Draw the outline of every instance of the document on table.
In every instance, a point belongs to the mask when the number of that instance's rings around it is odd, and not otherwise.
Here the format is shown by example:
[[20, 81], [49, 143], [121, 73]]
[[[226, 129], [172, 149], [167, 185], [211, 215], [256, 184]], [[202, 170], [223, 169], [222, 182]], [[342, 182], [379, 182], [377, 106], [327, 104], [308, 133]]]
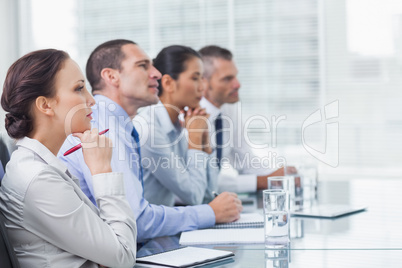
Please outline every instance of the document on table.
[[264, 228], [232, 228], [230, 229], [207, 229], [184, 232], [181, 235], [179, 243], [182, 245], [191, 245], [214, 244], [255, 244], [264, 243]]
[[264, 219], [262, 214], [258, 213], [241, 213], [240, 219], [234, 222], [228, 223], [216, 224], [213, 228], [219, 229], [222, 228], [260, 228], [264, 227]]
[[291, 212], [293, 216], [313, 217], [320, 218], [335, 218], [355, 213], [363, 211], [368, 208], [365, 206], [352, 206], [344, 204], [321, 204], [317, 205], [307, 208], [303, 208], [299, 210]]
[[165, 252], [144, 257], [139, 258], [138, 257], [136, 261], [137, 263], [136, 267], [153, 267], [153, 265], [160, 265], [170, 267], [193, 267], [198, 265], [211, 263], [225, 260], [234, 256], [234, 253], [229, 251], [210, 249], [205, 248], [187, 247], [181, 248]]

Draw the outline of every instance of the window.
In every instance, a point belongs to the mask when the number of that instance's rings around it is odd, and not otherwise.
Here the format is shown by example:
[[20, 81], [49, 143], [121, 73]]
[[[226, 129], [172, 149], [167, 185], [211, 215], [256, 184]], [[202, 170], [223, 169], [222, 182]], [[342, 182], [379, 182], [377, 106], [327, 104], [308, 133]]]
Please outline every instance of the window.
[[[131, 39], [138, 43], [153, 57], [163, 47], [173, 44], [182, 44], [198, 49], [205, 45], [216, 44], [232, 49], [240, 72], [242, 109], [245, 118], [254, 114], [263, 115], [270, 121], [272, 116], [286, 115], [286, 119], [277, 126], [277, 147], [271, 149], [286, 157], [291, 162], [311, 156], [305, 146], [323, 153], [329, 144], [339, 151], [339, 162], [335, 168], [319, 161], [321, 174], [399, 175], [402, 156], [402, 5], [400, 0], [256, 0], [252, 2], [241, 0], [200, 0], [196, 1], [178, 0], [131, 0], [105, 1], [94, 0], [66, 1], [63, 7], [50, 1], [26, 0], [21, 2], [23, 14], [30, 13], [32, 21], [21, 25], [21, 31], [26, 32], [26, 27], [32, 27], [33, 36], [22, 40], [23, 52], [46, 46], [57, 46], [68, 51], [83, 67], [90, 52], [100, 43], [110, 39], [121, 38]], [[331, 130], [326, 123], [338, 123], [339, 140], [327, 141], [327, 131]], [[269, 141], [271, 137], [265, 131], [255, 131], [249, 136], [259, 144]], [[307, 121], [319, 109], [323, 110], [321, 120], [304, 128]], [[35, 20], [48, 15], [46, 24], [38, 24]], [[326, 119], [325, 106], [336, 114]], [[45, 2], [45, 8], [37, 8]], [[258, 121], [254, 127], [258, 129]]]

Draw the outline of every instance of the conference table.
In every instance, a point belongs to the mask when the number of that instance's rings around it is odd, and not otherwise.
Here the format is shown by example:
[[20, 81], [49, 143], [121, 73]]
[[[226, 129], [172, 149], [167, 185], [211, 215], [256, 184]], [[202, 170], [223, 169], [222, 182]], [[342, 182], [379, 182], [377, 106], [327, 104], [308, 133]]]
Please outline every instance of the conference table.
[[[241, 268], [276, 267], [355, 267], [402, 267], [402, 179], [381, 178], [375, 179], [366, 178], [362, 179], [354, 179], [320, 180], [317, 189], [317, 204], [347, 204], [353, 206], [368, 206], [365, 211], [331, 219], [300, 217], [291, 216], [290, 234], [291, 240], [289, 249], [279, 250], [266, 249], [264, 244], [257, 244], [199, 245], [199, 247], [232, 251], [235, 255], [232, 260], [222, 263], [211, 265], [204, 267], [237, 267]], [[179, 242], [180, 235], [156, 238], [141, 246], [138, 252], [139, 256], [165, 251], [180, 247]], [[255, 198], [256, 202], [252, 208], [245, 206], [246, 210], [262, 210], [262, 192], [248, 195], [248, 198]]]

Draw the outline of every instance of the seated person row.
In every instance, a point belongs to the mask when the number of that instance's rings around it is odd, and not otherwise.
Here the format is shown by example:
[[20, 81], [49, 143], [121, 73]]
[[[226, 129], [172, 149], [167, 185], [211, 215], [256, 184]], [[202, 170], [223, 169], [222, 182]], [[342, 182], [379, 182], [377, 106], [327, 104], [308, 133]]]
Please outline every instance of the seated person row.
[[[177, 45], [163, 48], [154, 60], [154, 65], [162, 74], [159, 86], [160, 104], [148, 107], [134, 119], [143, 139], [142, 156], [147, 159], [144, 166], [144, 195], [149, 202], [156, 204], [173, 205], [177, 195], [184, 204], [199, 204], [204, 200], [205, 203], [212, 198], [211, 193], [217, 191], [219, 179], [219, 191], [226, 190], [241, 192], [250, 192], [267, 188], [267, 176], [274, 176], [283, 175], [283, 168], [278, 170], [249, 168], [249, 162], [242, 166], [234, 160], [244, 161], [241, 157], [248, 155], [254, 157], [252, 150], [243, 139], [239, 148], [237, 129], [229, 128], [227, 123], [224, 128], [217, 131], [215, 126], [218, 115], [222, 114], [220, 107], [225, 103], [233, 103], [239, 101], [238, 92], [240, 85], [237, 79], [237, 69], [232, 59], [232, 54], [228, 50], [214, 46], [208, 46], [200, 50], [207, 67], [206, 74], [199, 54], [191, 48]], [[228, 159], [234, 167], [241, 167], [239, 176], [229, 176], [223, 172], [219, 175], [220, 161], [224, 158]], [[187, 105], [189, 109], [185, 114], [185, 126], [188, 131], [188, 139], [179, 119], [179, 114]], [[202, 105], [211, 113], [210, 122], [205, 125], [205, 121], [209, 116], [204, 116], [205, 112], [199, 108], [200, 99], [203, 94]], [[224, 114], [227, 120], [233, 120], [232, 126], [237, 125], [237, 118], [231, 114]], [[215, 140], [219, 134], [223, 135], [220, 148]], [[204, 135], [210, 133], [212, 142]], [[210, 155], [211, 145], [214, 149], [214, 153]], [[205, 80], [201, 81], [204, 74]], [[209, 133], [208, 125], [211, 129]]]
[[[208, 123], [208, 117], [205, 112], [199, 105], [203, 92], [202, 78], [203, 74], [203, 65], [200, 55], [194, 50], [189, 47], [174, 45], [162, 49], [153, 61], [155, 67], [161, 72], [162, 76], [159, 82], [159, 103], [148, 107], [140, 112], [134, 119], [135, 125], [140, 133], [141, 140], [144, 144], [141, 151], [144, 165], [144, 196], [150, 203], [174, 206], [176, 195], [182, 204], [192, 205], [210, 202], [214, 197], [212, 192], [217, 192], [217, 178], [219, 170], [210, 163], [210, 156], [213, 156], [209, 140]], [[180, 113], [184, 114], [184, 123], [179, 118]]]
[[[143, 170], [141, 164], [141, 150], [139, 136], [132, 121], [138, 109], [158, 102], [158, 81], [161, 77], [160, 72], [153, 66], [149, 57], [138, 45], [131, 41], [118, 39], [106, 42], [98, 46], [91, 54], [87, 62], [86, 69], [87, 78], [92, 88], [92, 92], [97, 105], [93, 115], [93, 126], [100, 130], [109, 129], [108, 137], [113, 141], [114, 147], [111, 164], [114, 171], [122, 172], [124, 176], [125, 190], [128, 201], [136, 217], [138, 232], [138, 241], [142, 241], [159, 236], [173, 235], [183, 231], [211, 227], [216, 223], [233, 221], [239, 218], [242, 209], [241, 202], [234, 193], [223, 193], [208, 204], [183, 207], [170, 207], [151, 204], [144, 198], [143, 177]], [[69, 136], [59, 152], [59, 156], [69, 168], [70, 172], [79, 178], [81, 187], [84, 192], [95, 205], [94, 182], [88, 168], [84, 163], [82, 151], [78, 151], [67, 156], [62, 156], [64, 152], [78, 143], [75, 137]]]
[[[219, 191], [246, 192], [254, 192], [257, 190], [267, 189], [267, 177], [272, 176], [284, 176], [284, 167], [274, 167], [266, 168], [262, 163], [264, 162], [254, 152], [250, 144], [245, 139], [242, 123], [242, 118], [239, 100], [239, 95], [240, 83], [237, 76], [238, 70], [234, 61], [232, 53], [227, 49], [217, 46], [206, 46], [199, 50], [204, 64], [204, 96], [200, 103], [201, 107], [205, 108], [209, 115], [211, 139], [211, 146], [216, 151], [217, 157], [219, 162], [225, 160], [239, 173], [225, 172], [222, 167], [218, 177]], [[297, 172], [293, 167], [288, 167], [286, 171], [289, 174]], [[260, 161], [250, 161], [256, 159]], [[218, 142], [219, 135], [221, 140]]]
[[[9, 69], [4, 83], [1, 104], [6, 113], [5, 126], [10, 137], [17, 139], [17, 148], [6, 167], [6, 172], [0, 188], [0, 210], [6, 218], [5, 223], [10, 241], [21, 267], [97, 267], [101, 265], [109, 267], [131, 267], [135, 264], [137, 231], [135, 217], [125, 197], [123, 173], [112, 173], [111, 163], [112, 147], [110, 140], [104, 136], [99, 136], [97, 129], [90, 130], [91, 111], [95, 101], [85, 86], [85, 79], [77, 64], [65, 52], [52, 49], [46, 49], [32, 52], [18, 59]], [[56, 156], [68, 134], [72, 134], [82, 142], [82, 166], [86, 167], [93, 182], [94, 193], [93, 197], [99, 209], [93, 204], [81, 190], [77, 180]]]

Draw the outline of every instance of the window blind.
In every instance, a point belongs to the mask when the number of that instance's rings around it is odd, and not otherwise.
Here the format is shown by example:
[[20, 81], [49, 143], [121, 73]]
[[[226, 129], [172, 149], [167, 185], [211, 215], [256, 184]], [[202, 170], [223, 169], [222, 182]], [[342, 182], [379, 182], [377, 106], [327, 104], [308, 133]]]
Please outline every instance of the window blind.
[[[310, 158], [318, 163], [322, 172], [330, 174], [358, 174], [362, 175], [383, 174], [390, 176], [398, 175], [400, 171], [402, 127], [402, 8], [397, 0], [252, 0], [199, 0], [195, 1], [181, 0], [121, 0], [112, 2], [103, 0], [82, 0], [76, 2], [76, 12], [72, 12], [77, 26], [73, 29], [78, 44], [70, 49], [78, 49], [78, 61], [83, 68], [90, 52], [102, 42], [116, 38], [126, 38], [137, 42], [153, 58], [163, 47], [174, 44], [182, 44], [198, 49], [205, 45], [214, 44], [231, 49], [239, 70], [239, 79], [242, 85], [240, 93], [244, 121], [256, 114], [262, 116], [272, 123], [272, 117], [286, 116], [275, 129], [275, 143], [271, 142], [274, 134], [263, 129], [266, 124], [260, 120], [254, 120], [250, 126], [249, 136], [255, 143], [271, 145], [264, 152], [271, 150], [288, 159], [290, 163]], [[377, 41], [380, 47], [392, 47], [388, 53], [367, 52]], [[329, 153], [338, 160], [329, 165], [319, 157]], [[56, 8], [46, 11], [61, 14], [64, 10]], [[311, 121], [313, 116], [321, 116], [321, 120]], [[327, 133], [336, 131], [335, 140]], [[316, 151], [316, 158], [311, 156], [312, 149]], [[390, 29], [391, 34], [387, 35], [382, 34]], [[357, 33], [365, 33], [361, 38]]]

